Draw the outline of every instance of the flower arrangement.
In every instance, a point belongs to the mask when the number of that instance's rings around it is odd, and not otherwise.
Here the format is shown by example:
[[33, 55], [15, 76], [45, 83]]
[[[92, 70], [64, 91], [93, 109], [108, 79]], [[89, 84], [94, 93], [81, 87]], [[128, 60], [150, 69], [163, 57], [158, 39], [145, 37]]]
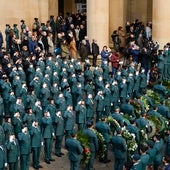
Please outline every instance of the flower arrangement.
[[155, 104], [160, 104], [161, 99], [160, 98], [159, 94], [155, 92], [152, 90], [147, 90], [147, 96], [150, 97]]
[[144, 96], [143, 96], [140, 98], [146, 111], [150, 110], [149, 109], [149, 103], [146, 97]]
[[150, 134], [149, 132], [148, 137], [149, 139], [153, 137], [156, 133], [156, 127], [155, 123], [151, 120], [147, 120], [149, 121], [149, 124], [151, 128]]
[[83, 148], [83, 151], [81, 160], [81, 164], [87, 164], [89, 161], [91, 154], [89, 143], [88, 136], [82, 133], [83, 132], [78, 132], [77, 135], [77, 140], [79, 140]]
[[109, 123], [111, 127], [111, 130], [114, 131], [121, 126], [119, 124], [115, 119], [114, 120], [112, 116], [108, 116], [107, 121], [107, 123]]
[[105, 155], [105, 153], [107, 149], [106, 150], [105, 140], [102, 134], [97, 131], [98, 130], [93, 129], [94, 133], [97, 135], [99, 148], [100, 148], [97, 153], [97, 155], [99, 158], [103, 158]]
[[170, 100], [168, 99], [165, 100], [165, 104], [168, 108], [169, 107], [170, 110]]
[[128, 151], [133, 152], [136, 150], [137, 150], [138, 146], [135, 139], [135, 135], [131, 133], [126, 129], [123, 129], [122, 132], [122, 137], [126, 140]]
[[131, 100], [130, 104], [134, 106], [135, 112], [137, 118], [140, 116], [142, 108], [141, 107], [140, 102], [139, 104], [138, 100], [134, 99], [132, 100]]
[[148, 140], [148, 134], [146, 133], [146, 129], [140, 129], [139, 132], [140, 139], [140, 143], [143, 143]]
[[170, 80], [163, 80], [163, 85], [167, 87], [167, 89], [170, 89]]
[[149, 119], [147, 120], [151, 120], [155, 125], [156, 129], [156, 131], [160, 131], [161, 126], [161, 122], [159, 118], [153, 115], [146, 117]]

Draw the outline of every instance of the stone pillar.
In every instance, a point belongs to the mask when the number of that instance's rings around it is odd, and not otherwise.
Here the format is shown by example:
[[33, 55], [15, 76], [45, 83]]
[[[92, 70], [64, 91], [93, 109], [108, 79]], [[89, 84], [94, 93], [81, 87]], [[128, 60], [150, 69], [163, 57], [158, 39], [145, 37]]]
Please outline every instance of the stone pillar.
[[67, 12], [69, 12], [71, 15], [72, 11], [74, 13], [76, 13], [76, 7], [75, 0], [71, 0], [67, 1], [69, 0], [64, 0], [64, 15], [65, 17]]
[[111, 40], [111, 35], [113, 32], [113, 30], [117, 30], [118, 27], [121, 26], [124, 28], [125, 24], [127, 20], [127, 0], [110, 0], [109, 9], [109, 37], [110, 46], [113, 46], [112, 39]]
[[109, 44], [109, 0], [104, 0], [106, 1], [100, 0], [87, 0], [87, 36], [89, 37], [90, 43], [94, 37], [97, 41], [101, 51], [103, 46], [106, 45], [108, 46]]
[[170, 41], [169, 36], [170, 38], [170, 23], [169, 25], [170, 17], [170, 11], [168, 3], [169, 5], [169, 0], [163, 0], [165, 1], [159, 0], [154, 0], [153, 3], [153, 8], [152, 21], [153, 25], [152, 28], [153, 41], [155, 41], [159, 42], [160, 46], [161, 49], [166, 43]]
[[49, 17], [51, 15], [53, 15], [55, 19], [58, 15], [58, 0], [48, 0], [49, 13]]

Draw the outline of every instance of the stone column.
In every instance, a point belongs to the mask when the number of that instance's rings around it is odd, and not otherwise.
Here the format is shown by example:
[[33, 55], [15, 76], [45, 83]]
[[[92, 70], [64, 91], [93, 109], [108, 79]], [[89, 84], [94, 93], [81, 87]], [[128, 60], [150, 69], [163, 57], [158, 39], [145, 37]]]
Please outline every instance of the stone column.
[[169, 5], [169, 0], [154, 0], [153, 3], [153, 8], [152, 21], [153, 25], [152, 28], [153, 41], [155, 41], [159, 42], [160, 46], [161, 49], [166, 43], [170, 41], [170, 23], [169, 25], [170, 17], [170, 11], [168, 3]]
[[58, 0], [48, 0], [49, 13], [49, 17], [51, 15], [53, 15], [55, 19], [58, 15]]
[[127, 20], [127, 0], [110, 0], [109, 9], [109, 34], [110, 46], [114, 46], [113, 45], [111, 37], [111, 35], [115, 29], [116, 31], [120, 25], [121, 26], [124, 28], [125, 24]]
[[100, 52], [101, 51], [103, 46], [106, 45], [108, 46], [109, 44], [109, 0], [87, 0], [87, 36], [89, 37], [90, 43], [94, 37], [94, 39], [96, 39], [100, 48]]

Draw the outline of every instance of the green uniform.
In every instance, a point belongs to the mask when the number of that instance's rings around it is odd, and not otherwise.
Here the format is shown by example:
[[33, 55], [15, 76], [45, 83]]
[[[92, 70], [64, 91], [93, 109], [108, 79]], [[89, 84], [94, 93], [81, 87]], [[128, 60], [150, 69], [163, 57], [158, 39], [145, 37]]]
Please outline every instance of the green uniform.
[[80, 142], [77, 140], [73, 138], [68, 138], [66, 141], [66, 145], [65, 143], [67, 150], [68, 148], [69, 153], [68, 156], [69, 154], [70, 166], [70, 170], [79, 170], [79, 167], [81, 159], [81, 155], [83, 151], [83, 149]]
[[31, 149], [31, 141], [30, 134], [27, 132], [25, 133], [21, 132], [23, 133], [19, 133], [18, 136], [20, 151], [21, 158], [20, 159], [20, 166], [21, 170], [28, 170], [29, 168], [30, 155]]
[[40, 128], [40, 126], [31, 126], [30, 132], [31, 138], [31, 143], [32, 153], [33, 167], [38, 169], [39, 165], [40, 156], [41, 148], [42, 136]]
[[98, 147], [98, 140], [97, 136], [93, 130], [89, 128], [88, 128], [84, 130], [84, 134], [88, 136], [88, 139], [90, 147], [91, 155], [88, 163], [87, 164], [85, 169], [88, 170], [93, 170], [93, 167], [96, 154], [99, 148]]
[[126, 159], [127, 151], [127, 146], [124, 138], [120, 135], [115, 135], [117, 136], [113, 136], [112, 141], [113, 146], [114, 160], [114, 170], [123, 170], [123, 167]]

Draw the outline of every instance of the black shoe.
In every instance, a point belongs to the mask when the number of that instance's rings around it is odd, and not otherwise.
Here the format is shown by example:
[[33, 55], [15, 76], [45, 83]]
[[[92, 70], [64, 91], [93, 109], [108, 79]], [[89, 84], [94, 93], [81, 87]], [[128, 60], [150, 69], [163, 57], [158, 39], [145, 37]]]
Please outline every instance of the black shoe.
[[51, 158], [50, 161], [55, 161], [55, 159]]
[[42, 165], [38, 165], [38, 168], [43, 168], [43, 166]]
[[33, 167], [34, 169], [39, 170], [39, 167]]
[[54, 155], [58, 156], [56, 157], [61, 157], [61, 154], [58, 153]]
[[109, 159], [105, 160], [102, 162], [107, 163], [111, 162], [111, 160], [107, 160]]
[[103, 158], [99, 158], [99, 162], [104, 162]]
[[50, 164], [50, 161], [49, 160], [45, 160], [46, 163], [49, 164]]
[[60, 155], [64, 155], [65, 154], [61, 152]]

